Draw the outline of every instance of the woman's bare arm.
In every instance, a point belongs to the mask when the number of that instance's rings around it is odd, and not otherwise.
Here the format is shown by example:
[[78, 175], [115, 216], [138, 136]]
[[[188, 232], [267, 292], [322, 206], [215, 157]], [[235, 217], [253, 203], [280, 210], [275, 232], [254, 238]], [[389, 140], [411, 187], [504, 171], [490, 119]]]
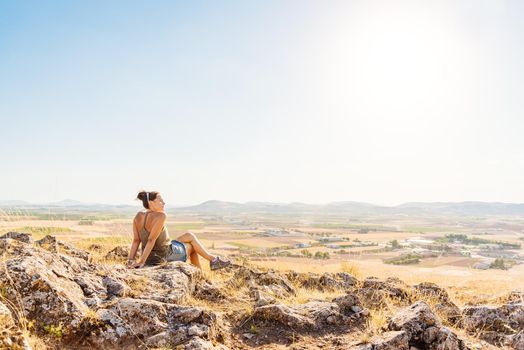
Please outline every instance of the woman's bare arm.
[[166, 217], [166, 213], [159, 213], [154, 220], [152, 229], [151, 229], [149, 237], [146, 245], [142, 255], [137, 265], [140, 267], [144, 266], [151, 251], [155, 244], [156, 240], [160, 234], [165, 223]]
[[133, 239], [130, 250], [128, 258], [128, 265], [132, 264], [135, 258], [136, 254], [137, 251], [141, 241], [140, 242], [139, 232], [137, 226], [137, 220], [136, 220], [138, 216], [135, 216], [135, 218], [133, 222]]

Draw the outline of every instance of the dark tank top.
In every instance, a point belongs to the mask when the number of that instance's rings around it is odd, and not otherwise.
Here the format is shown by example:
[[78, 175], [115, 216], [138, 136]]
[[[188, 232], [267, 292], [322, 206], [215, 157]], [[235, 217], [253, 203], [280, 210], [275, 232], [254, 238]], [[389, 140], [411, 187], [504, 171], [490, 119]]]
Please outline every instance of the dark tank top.
[[[169, 253], [170, 241], [167, 229], [164, 225], [160, 234], [157, 238], [153, 247], [146, 261], [146, 265], [157, 265], [165, 261], [167, 256]], [[149, 212], [146, 212], [145, 214], [143, 227], [139, 230], [139, 234], [141, 242], [141, 250], [143, 255], [143, 253], [146, 245], [150, 234], [146, 229], [145, 224], [146, 224], [147, 216]]]

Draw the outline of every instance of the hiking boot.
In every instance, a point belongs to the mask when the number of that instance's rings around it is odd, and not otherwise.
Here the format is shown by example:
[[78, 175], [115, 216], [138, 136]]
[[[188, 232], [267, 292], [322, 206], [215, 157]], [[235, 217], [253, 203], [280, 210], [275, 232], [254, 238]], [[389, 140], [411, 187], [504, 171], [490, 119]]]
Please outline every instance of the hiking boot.
[[220, 257], [220, 256], [216, 256], [210, 263], [210, 268], [211, 270], [215, 270], [219, 269], [224, 268], [231, 265], [231, 262]]

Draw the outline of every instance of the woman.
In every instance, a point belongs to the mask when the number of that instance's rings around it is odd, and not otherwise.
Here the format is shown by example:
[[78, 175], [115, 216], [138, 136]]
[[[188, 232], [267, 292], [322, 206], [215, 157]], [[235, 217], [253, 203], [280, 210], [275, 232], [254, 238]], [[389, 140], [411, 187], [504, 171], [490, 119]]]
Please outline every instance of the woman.
[[[220, 257], [212, 255], [206, 250], [198, 239], [190, 232], [185, 233], [175, 240], [170, 240], [165, 226], [166, 216], [164, 209], [165, 204], [159, 192], [147, 192], [143, 191], [138, 194], [137, 199], [141, 200], [146, 211], [137, 213], [133, 222], [133, 240], [130, 251], [127, 266], [130, 268], [140, 268], [146, 265], [157, 265], [163, 262], [170, 261], [186, 261], [189, 256], [191, 263], [200, 268], [199, 255], [209, 261], [211, 270], [214, 270], [231, 265], [230, 261], [225, 260]], [[136, 251], [141, 243], [141, 255], [139, 261], [135, 262]]]

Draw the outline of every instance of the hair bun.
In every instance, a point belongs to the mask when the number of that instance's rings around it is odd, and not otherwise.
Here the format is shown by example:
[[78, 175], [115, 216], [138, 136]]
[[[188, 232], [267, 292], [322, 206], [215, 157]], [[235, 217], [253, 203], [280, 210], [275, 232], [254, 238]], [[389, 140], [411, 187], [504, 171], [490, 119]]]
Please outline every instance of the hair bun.
[[144, 191], [142, 191], [138, 193], [137, 198], [138, 199], [142, 201], [144, 201], [144, 200], [146, 197], [146, 192]]

